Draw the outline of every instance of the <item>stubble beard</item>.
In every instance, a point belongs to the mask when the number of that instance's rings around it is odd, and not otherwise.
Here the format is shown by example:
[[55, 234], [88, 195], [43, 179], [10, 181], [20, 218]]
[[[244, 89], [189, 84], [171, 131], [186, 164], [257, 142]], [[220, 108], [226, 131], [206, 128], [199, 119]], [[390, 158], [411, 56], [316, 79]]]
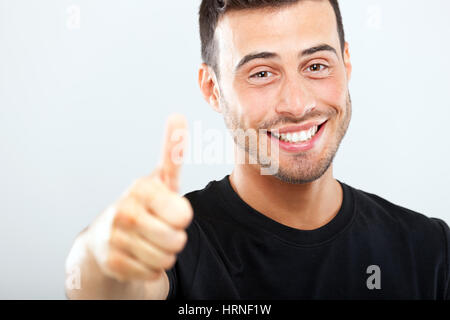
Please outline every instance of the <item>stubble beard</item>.
[[332, 142], [324, 146], [325, 150], [321, 152], [320, 158], [314, 162], [310, 158], [316, 154], [306, 153], [292, 155], [282, 163], [277, 159], [272, 159], [270, 155], [264, 156], [258, 149], [259, 141], [255, 146], [250, 144], [247, 138], [242, 144], [242, 140], [236, 138], [235, 132], [239, 130], [245, 131], [252, 128], [245, 128], [238, 117], [229, 106], [222, 94], [220, 104], [226, 126], [230, 131], [237, 147], [237, 152], [244, 152], [262, 168], [268, 167], [270, 162], [273, 166], [273, 161], [278, 161], [277, 165], [278, 169], [272, 175], [281, 181], [290, 184], [303, 184], [310, 183], [319, 179], [327, 172], [332, 164], [341, 144], [348, 130], [352, 114], [352, 103], [350, 93], [347, 93], [344, 118], [341, 120]]

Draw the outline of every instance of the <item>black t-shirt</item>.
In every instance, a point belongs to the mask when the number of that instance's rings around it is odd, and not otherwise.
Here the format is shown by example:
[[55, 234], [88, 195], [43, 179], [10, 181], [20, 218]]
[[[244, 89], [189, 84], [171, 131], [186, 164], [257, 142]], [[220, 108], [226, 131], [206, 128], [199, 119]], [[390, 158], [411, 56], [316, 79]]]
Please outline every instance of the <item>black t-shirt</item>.
[[394, 204], [375, 195], [359, 190], [339, 181], [343, 189], [343, 203], [338, 213], [332, 221], [319, 229], [308, 231], [291, 228], [268, 218], [245, 203], [233, 189], [227, 176], [220, 181], [212, 181], [204, 189], [186, 194], [194, 210], [194, 218], [187, 230], [188, 240], [174, 267], [168, 271], [170, 286], [168, 299], [449, 299], [449, 245], [450, 233], [448, 225], [444, 221], [426, 216]]

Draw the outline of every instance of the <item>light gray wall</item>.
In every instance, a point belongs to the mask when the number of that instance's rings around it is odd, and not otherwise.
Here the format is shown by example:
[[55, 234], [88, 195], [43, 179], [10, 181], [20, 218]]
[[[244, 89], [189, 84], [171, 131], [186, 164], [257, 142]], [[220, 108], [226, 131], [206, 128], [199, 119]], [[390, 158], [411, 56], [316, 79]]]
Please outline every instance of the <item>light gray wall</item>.
[[[0, 260], [0, 299], [63, 299], [64, 261], [75, 236], [82, 229], [136, 178], [150, 172], [159, 159], [164, 122], [168, 114], [176, 111], [185, 113], [191, 125], [201, 123], [203, 130], [214, 128], [226, 131], [221, 117], [212, 111], [201, 98], [196, 82], [197, 68], [200, 62], [197, 20], [198, 1], [26, 0], [0, 0]], [[351, 185], [377, 194], [403, 206], [450, 222], [449, 170], [450, 154], [446, 124], [450, 118], [450, 63], [448, 57], [450, 46], [450, 3], [446, 0], [371, 0], [341, 0], [345, 25], [351, 48], [354, 70], [351, 88], [354, 110], [353, 122], [335, 162], [335, 176]], [[232, 164], [208, 165], [190, 164], [183, 168], [182, 192], [202, 188], [208, 181], [221, 178], [232, 170]], [[78, 8], [80, 12], [79, 26], [76, 17]]]

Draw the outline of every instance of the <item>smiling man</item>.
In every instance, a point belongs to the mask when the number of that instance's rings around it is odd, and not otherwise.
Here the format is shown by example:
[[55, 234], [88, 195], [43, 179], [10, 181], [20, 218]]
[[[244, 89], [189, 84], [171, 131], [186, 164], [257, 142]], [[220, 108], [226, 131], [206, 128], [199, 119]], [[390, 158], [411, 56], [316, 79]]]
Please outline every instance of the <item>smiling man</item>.
[[[83, 289], [65, 288], [69, 298], [210, 299], [449, 299], [449, 229], [445, 222], [396, 205], [376, 195], [352, 187], [333, 178], [333, 160], [349, 126], [352, 108], [348, 86], [352, 69], [337, 0], [224, 0], [203, 0], [200, 9], [200, 27], [203, 63], [199, 72], [199, 82], [202, 94], [211, 107], [222, 115], [236, 142], [236, 164], [232, 173], [219, 181], [212, 181], [202, 190], [191, 192], [182, 197], [176, 194], [180, 165], [173, 157], [183, 152], [171, 137], [177, 129], [186, 129], [185, 119], [176, 115], [169, 121], [162, 163], [151, 175], [138, 181], [78, 237], [67, 260], [67, 270], [80, 267]], [[258, 132], [256, 145], [237, 137], [235, 132]], [[277, 164], [277, 170], [269, 175], [260, 173], [266, 160]], [[261, 155], [261, 145], [271, 145], [266, 155]], [[246, 161], [238, 161], [238, 151], [244, 152]]]

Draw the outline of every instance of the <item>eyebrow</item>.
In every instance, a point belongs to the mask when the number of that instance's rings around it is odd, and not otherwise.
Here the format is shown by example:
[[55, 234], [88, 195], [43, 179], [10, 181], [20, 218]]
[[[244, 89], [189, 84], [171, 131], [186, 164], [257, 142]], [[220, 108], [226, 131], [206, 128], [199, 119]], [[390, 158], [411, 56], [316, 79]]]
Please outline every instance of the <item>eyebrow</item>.
[[[252, 53], [247, 55], [242, 58], [235, 68], [235, 73], [242, 67], [246, 64], [253, 60], [258, 59], [264, 59], [281, 58], [278, 54], [271, 52], [260, 52], [256, 53]], [[326, 51], [333, 52], [337, 57], [337, 53], [336, 49], [329, 45], [325, 44], [320, 44], [322, 45], [315, 46], [304, 50], [300, 52], [299, 57], [303, 57], [311, 55], [317, 52]]]

